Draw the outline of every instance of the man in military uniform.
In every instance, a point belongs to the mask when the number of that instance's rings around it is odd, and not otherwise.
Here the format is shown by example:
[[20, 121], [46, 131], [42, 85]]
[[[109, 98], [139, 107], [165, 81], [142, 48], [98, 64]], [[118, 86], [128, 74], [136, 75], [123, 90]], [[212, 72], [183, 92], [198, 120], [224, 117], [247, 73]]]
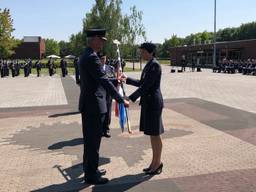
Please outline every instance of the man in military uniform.
[[23, 64], [24, 73], [24, 77], [28, 77], [29, 75], [29, 69], [28, 62], [25, 61], [24, 66]]
[[[103, 126], [103, 131], [102, 135], [107, 138], [109, 138], [111, 137], [110, 132], [110, 128], [109, 128], [111, 121], [112, 102], [112, 98], [110, 94], [107, 93], [106, 97], [107, 107], [107, 111]], [[106, 64], [107, 58], [105, 54], [101, 53], [99, 55], [103, 69], [105, 72], [108, 78], [112, 81], [115, 77], [115, 68], [113, 66]]]
[[54, 74], [54, 62], [51, 57], [48, 61], [47, 66], [48, 66], [49, 76], [55, 75]]
[[108, 93], [110, 93], [112, 97], [120, 103], [124, 103], [127, 107], [129, 104], [129, 102], [123, 99], [114, 86], [108, 79], [104, 71], [101, 63], [97, 53], [101, 51], [106, 40], [105, 35], [106, 31], [102, 29], [91, 29], [86, 31], [87, 36], [88, 46], [81, 57], [79, 64], [80, 74], [80, 90], [79, 109], [81, 113], [82, 118], [82, 122], [84, 143], [84, 155], [83, 164], [85, 175], [85, 182], [92, 184], [104, 184], [108, 182], [108, 178], [103, 178], [102, 176], [105, 172], [100, 172], [98, 169], [99, 156], [99, 152], [102, 134], [103, 124], [107, 112], [106, 95]]
[[15, 67], [16, 72], [16, 76], [19, 76], [20, 74], [20, 65], [19, 60], [16, 60], [15, 64], [14, 68]]
[[78, 62], [79, 62], [78, 58], [75, 58], [74, 61], [75, 74], [76, 84], [80, 84], [80, 78], [79, 67]]
[[15, 77], [16, 75], [16, 71], [14, 63], [14, 61], [11, 61], [10, 63], [10, 67], [12, 75], [12, 77]]
[[31, 74], [32, 70], [32, 61], [29, 57], [28, 62], [28, 73]]
[[3, 60], [0, 60], [0, 68], [1, 78], [3, 78]]
[[40, 77], [40, 73], [41, 71], [42, 65], [40, 61], [41, 60], [37, 60], [35, 64], [35, 65], [37, 72], [37, 77]]
[[9, 76], [9, 69], [8, 62], [6, 59], [3, 66], [4, 70], [4, 77], [7, 76]]
[[182, 72], [185, 72], [186, 70], [186, 60], [185, 55], [182, 55], [181, 63], [182, 67]]
[[65, 77], [67, 74], [67, 62], [63, 59], [62, 60], [61, 58], [60, 65], [62, 72], [62, 77]]

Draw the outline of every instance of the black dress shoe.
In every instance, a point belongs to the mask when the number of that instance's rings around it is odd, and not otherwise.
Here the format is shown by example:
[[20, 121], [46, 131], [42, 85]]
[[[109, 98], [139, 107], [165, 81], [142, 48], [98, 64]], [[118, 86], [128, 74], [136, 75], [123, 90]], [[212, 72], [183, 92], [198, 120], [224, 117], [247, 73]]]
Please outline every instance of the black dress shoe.
[[105, 132], [101, 135], [107, 138], [110, 138], [111, 136], [109, 132], [109, 131]]
[[109, 180], [107, 178], [99, 177], [94, 177], [92, 178], [85, 178], [85, 182], [89, 184], [92, 184], [97, 185], [104, 184], [108, 183]]
[[97, 174], [101, 176], [106, 174], [106, 170], [104, 169], [100, 169], [99, 171], [99, 168], [96, 172]]
[[150, 170], [145, 173], [148, 175], [157, 175], [162, 173], [163, 165], [163, 163], [161, 163], [158, 168], [154, 170]]

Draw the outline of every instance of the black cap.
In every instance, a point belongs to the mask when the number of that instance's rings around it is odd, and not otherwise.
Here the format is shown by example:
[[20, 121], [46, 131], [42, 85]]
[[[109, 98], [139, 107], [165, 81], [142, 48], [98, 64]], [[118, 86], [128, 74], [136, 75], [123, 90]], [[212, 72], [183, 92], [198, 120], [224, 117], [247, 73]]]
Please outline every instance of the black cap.
[[102, 38], [103, 40], [107, 40], [106, 36], [105, 38], [106, 32], [106, 30], [104, 29], [97, 29], [93, 28], [95, 29], [88, 29], [85, 31], [87, 36], [88, 37], [92, 37], [97, 36]]
[[139, 48], [141, 49], [145, 49], [146, 50], [150, 53], [154, 52], [156, 48], [155, 44], [148, 42], [144, 43], [142, 43]]

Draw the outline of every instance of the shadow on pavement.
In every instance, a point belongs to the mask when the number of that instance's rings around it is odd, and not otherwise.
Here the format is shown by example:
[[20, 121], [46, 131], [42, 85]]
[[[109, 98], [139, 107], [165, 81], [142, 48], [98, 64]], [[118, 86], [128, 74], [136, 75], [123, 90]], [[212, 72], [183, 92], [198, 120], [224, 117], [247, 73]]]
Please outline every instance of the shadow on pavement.
[[76, 111], [72, 112], [68, 112], [56, 114], [49, 115], [48, 117], [50, 118], [54, 118], [64, 116], [73, 115], [80, 114], [80, 112], [79, 111]]
[[[66, 182], [65, 183], [57, 184], [53, 184], [40, 189], [34, 190], [31, 192], [55, 192], [74, 191], [79, 191], [86, 188], [91, 186], [85, 183], [84, 184], [83, 173], [83, 164], [81, 163], [75, 165], [65, 169], [62, 169], [61, 165], [56, 165], [52, 168], [57, 169], [57, 171], [65, 178]], [[110, 159], [108, 158], [100, 157], [99, 162], [99, 166], [104, 165], [110, 163]]]
[[67, 146], [75, 146], [80, 145], [84, 143], [83, 140], [83, 138], [77, 138], [75, 139], [69, 140], [67, 141], [63, 141], [53, 144], [48, 147], [49, 150], [56, 150], [61, 149]]
[[[92, 192], [123, 192], [128, 190], [140, 184], [149, 180], [153, 176], [148, 176], [144, 174], [146, 173], [142, 173], [138, 174], [132, 175], [127, 175], [112, 179], [109, 184], [105, 185], [101, 185], [95, 186], [92, 188]], [[131, 182], [132, 181], [134, 182]]]
[[[60, 165], [53, 166], [55, 167], [65, 179], [66, 181], [65, 183], [57, 184], [50, 185], [40, 189], [33, 190], [32, 192], [61, 192], [68, 191], [77, 192], [82, 191], [105, 192], [109, 191], [114, 192], [120, 192], [125, 191], [135, 186], [152, 178], [152, 176], [148, 176], [143, 173], [132, 175], [127, 175], [110, 180], [109, 184], [103, 185], [97, 185], [90, 187], [91, 185], [85, 183], [83, 179], [83, 168], [82, 163], [75, 165], [66, 169], [62, 169]], [[110, 158], [100, 158], [100, 165], [106, 164], [110, 162]]]

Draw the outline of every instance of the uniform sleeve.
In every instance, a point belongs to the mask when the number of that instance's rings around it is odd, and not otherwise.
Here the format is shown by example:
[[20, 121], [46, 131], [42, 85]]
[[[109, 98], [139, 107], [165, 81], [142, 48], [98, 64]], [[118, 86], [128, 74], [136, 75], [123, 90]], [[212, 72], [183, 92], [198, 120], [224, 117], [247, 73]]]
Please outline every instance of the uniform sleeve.
[[146, 94], [151, 87], [152, 87], [154, 83], [161, 74], [161, 67], [158, 65], [154, 65], [145, 75], [145, 77], [143, 81], [137, 90], [128, 97], [134, 102], [140, 97], [144, 94]]
[[141, 83], [140, 80], [135, 79], [128, 77], [126, 81], [126, 84], [132, 85], [138, 87], [142, 84]]
[[96, 56], [90, 56], [89, 61], [90, 72], [89, 72], [92, 77], [105, 88], [108, 93], [110, 93], [110, 94], [117, 102], [122, 103], [124, 102], [123, 99], [114, 86], [108, 79], [101, 65], [99, 58], [95, 55]]

